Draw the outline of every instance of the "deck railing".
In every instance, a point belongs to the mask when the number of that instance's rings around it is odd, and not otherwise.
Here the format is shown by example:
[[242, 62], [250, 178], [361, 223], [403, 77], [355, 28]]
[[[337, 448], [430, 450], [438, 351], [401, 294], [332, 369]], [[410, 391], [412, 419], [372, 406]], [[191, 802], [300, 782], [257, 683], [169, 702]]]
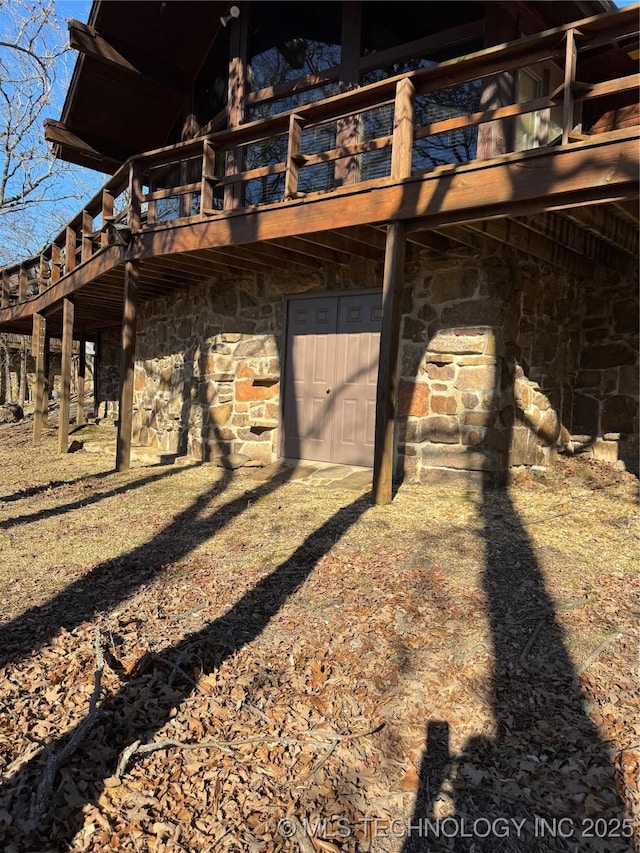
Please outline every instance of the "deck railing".
[[[638, 35], [638, 14], [635, 8], [601, 15], [378, 82], [260, 120], [141, 155], [128, 160], [60, 234], [37, 256], [2, 270], [1, 308], [31, 299], [110, 245], [127, 243], [132, 232], [165, 228], [334, 190], [346, 183], [378, 185], [385, 180], [397, 181], [424, 173], [443, 163], [461, 163], [501, 153], [479, 143], [479, 129], [491, 123], [510, 121], [533, 114], [548, 119], [540, 124], [548, 129], [550, 113], [562, 111], [556, 138], [538, 138], [533, 144], [565, 144], [581, 138], [581, 108], [587, 101], [639, 89], [640, 75], [611, 77], [589, 85], [575, 78], [580, 55]], [[492, 107], [484, 98], [486, 80], [496, 75], [551, 68], [560, 69], [557, 89], [531, 100]], [[344, 128], [351, 143], [336, 145], [336, 137], [345, 138]]]

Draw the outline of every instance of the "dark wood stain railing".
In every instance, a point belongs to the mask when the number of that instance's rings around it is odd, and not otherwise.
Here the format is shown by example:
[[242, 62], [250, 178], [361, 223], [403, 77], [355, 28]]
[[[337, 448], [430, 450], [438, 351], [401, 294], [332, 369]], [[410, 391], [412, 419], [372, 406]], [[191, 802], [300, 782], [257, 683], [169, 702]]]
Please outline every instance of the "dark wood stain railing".
[[[404, 180], [417, 172], [411, 168], [414, 143], [439, 134], [477, 127], [482, 124], [563, 106], [562, 145], [572, 142], [575, 105], [597, 98], [637, 89], [640, 81], [638, 74], [587, 85], [576, 80], [577, 56], [618, 39], [638, 35], [638, 9], [630, 8], [600, 15], [450, 60], [436, 66], [403, 74], [263, 119], [140, 155], [125, 162], [92, 200], [39, 255], [2, 270], [0, 308], [29, 300], [108, 246], [127, 239], [131, 232], [170, 227], [255, 207], [237, 203], [249, 182], [283, 176], [279, 196], [261, 203], [274, 204], [300, 196], [300, 176], [303, 169], [377, 151], [389, 150], [387, 175], [372, 182]], [[496, 73], [530, 67], [554, 59], [564, 65], [564, 81], [557, 91], [546, 97], [452, 117], [421, 125], [416, 124], [415, 97], [478, 81]], [[335, 121], [360, 120], [363, 115], [385, 107], [393, 111], [393, 132], [361, 141], [304, 154], [301, 150], [302, 133]], [[268, 163], [245, 169], [236, 168], [242, 161], [242, 152], [263, 145]], [[173, 169], [179, 177], [177, 184], [154, 186]], [[273, 163], [273, 144], [280, 140], [284, 158]], [[273, 90], [268, 100], [282, 94]], [[331, 186], [319, 191], [330, 192]]]

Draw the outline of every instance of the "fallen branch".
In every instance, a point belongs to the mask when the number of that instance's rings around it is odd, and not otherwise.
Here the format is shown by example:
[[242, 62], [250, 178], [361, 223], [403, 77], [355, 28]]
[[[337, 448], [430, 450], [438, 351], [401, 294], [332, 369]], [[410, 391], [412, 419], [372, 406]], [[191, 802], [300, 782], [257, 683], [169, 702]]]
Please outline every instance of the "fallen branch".
[[624, 631], [618, 630], [613, 634], [598, 645], [591, 653], [581, 664], [577, 669], [576, 674], [579, 678], [586, 670], [601, 654], [605, 649], [615, 641], [619, 639], [624, 635]]
[[305, 776], [296, 781], [298, 785], [306, 784], [320, 770], [333, 754], [341, 741], [334, 740], [324, 755], [311, 769]]
[[540, 621], [535, 627], [529, 637], [523, 649], [519, 659], [519, 664], [522, 665], [525, 661], [542, 628], [544, 623], [543, 621]]
[[[114, 774], [116, 778], [121, 778], [125, 771], [129, 761], [134, 755], [150, 753], [167, 749], [195, 750], [200, 749], [216, 749], [229, 752], [234, 748], [246, 745], [271, 743], [276, 745], [291, 746], [309, 746], [323, 748], [327, 745], [323, 741], [277, 736], [259, 736], [237, 739], [231, 741], [215, 740], [186, 743], [175, 739], [170, 739], [144, 744], [136, 740], [122, 751]], [[384, 722], [365, 732], [340, 735], [334, 733], [314, 732], [314, 736], [334, 741], [331, 751], [340, 743], [365, 737], [380, 731], [384, 726]]]
[[101, 691], [101, 683], [105, 665], [104, 657], [101, 645], [101, 636], [99, 628], [95, 629], [94, 646], [96, 658], [96, 667], [94, 675], [94, 686], [89, 705], [87, 716], [77, 727], [74, 732], [64, 746], [56, 752], [49, 750], [47, 761], [43, 776], [32, 798], [29, 811], [29, 817], [23, 829], [27, 832], [38, 827], [45, 819], [50, 809], [54, 783], [59, 769], [77, 749], [100, 715], [98, 707]]

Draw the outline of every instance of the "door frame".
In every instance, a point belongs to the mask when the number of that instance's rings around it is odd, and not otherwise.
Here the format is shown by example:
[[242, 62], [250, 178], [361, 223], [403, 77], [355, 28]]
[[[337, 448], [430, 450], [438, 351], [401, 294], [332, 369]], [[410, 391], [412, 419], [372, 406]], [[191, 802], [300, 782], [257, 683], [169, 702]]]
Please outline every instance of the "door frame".
[[[297, 293], [286, 294], [282, 296], [283, 310], [282, 345], [281, 350], [282, 355], [280, 369], [280, 387], [279, 416], [278, 459], [284, 459], [284, 445], [285, 441], [284, 414], [285, 397], [284, 393], [286, 372], [289, 366], [288, 329], [290, 306], [292, 300], [317, 298], [331, 296], [340, 297], [345, 296], [382, 294], [382, 284], [380, 287], [354, 288], [347, 290], [314, 290]], [[379, 352], [378, 354], [378, 366], [379, 364]]]

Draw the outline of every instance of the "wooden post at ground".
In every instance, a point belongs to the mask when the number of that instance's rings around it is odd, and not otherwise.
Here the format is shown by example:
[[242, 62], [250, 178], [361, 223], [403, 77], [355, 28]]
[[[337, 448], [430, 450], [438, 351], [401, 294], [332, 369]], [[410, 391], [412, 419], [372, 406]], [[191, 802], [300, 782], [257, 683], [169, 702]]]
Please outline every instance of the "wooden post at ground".
[[45, 426], [48, 424], [49, 401], [50, 385], [51, 387], [50, 376], [50, 365], [51, 337], [49, 331], [45, 328], [44, 339], [44, 399], [43, 422]]
[[33, 445], [37, 446], [41, 443], [42, 430], [45, 423], [45, 413], [48, 401], [46, 393], [47, 385], [45, 373], [47, 359], [45, 352], [45, 347], [48, 342], [46, 331], [46, 318], [36, 312], [33, 316], [32, 350], [36, 363], [36, 380], [35, 405], [33, 431]]
[[404, 224], [400, 222], [390, 222], [387, 229], [383, 282], [383, 311], [377, 386], [373, 484], [374, 503], [379, 505], [390, 503], [392, 498], [395, 432], [396, 393], [400, 319], [400, 297], [403, 284], [406, 237]]
[[100, 354], [101, 341], [100, 332], [96, 336], [94, 343], [94, 351], [92, 367], [93, 381], [93, 415], [96, 421], [99, 417], [100, 387], [99, 376]]
[[77, 383], [77, 396], [76, 425], [85, 425], [85, 413], [84, 409], [85, 403], [85, 389], [86, 367], [86, 338], [81, 336], [79, 344], [79, 353]]
[[139, 274], [139, 261], [126, 261], [125, 270], [124, 297], [121, 352], [119, 410], [116, 458], [116, 471], [127, 471], [130, 466], [134, 381], [134, 369], [137, 317], [137, 289]]
[[63, 301], [63, 321], [61, 367], [61, 379], [58, 439], [58, 453], [67, 453], [68, 449], [69, 422], [70, 414], [71, 370], [74, 316], [74, 306], [72, 300], [66, 297]]

